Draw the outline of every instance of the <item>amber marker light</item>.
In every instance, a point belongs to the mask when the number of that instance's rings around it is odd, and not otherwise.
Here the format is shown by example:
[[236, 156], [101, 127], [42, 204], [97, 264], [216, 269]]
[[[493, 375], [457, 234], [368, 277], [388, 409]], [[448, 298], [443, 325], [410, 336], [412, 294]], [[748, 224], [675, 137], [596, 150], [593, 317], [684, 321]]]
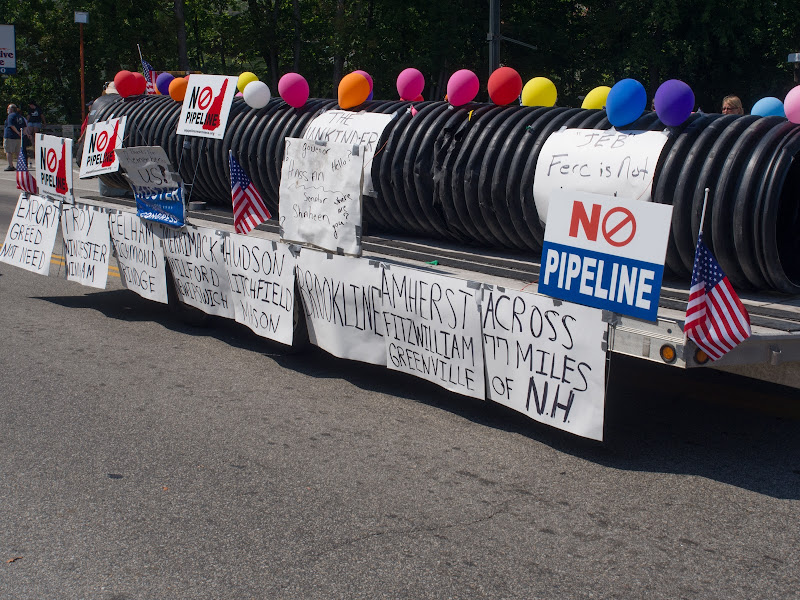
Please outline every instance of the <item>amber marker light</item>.
[[671, 364], [675, 362], [677, 358], [677, 354], [676, 350], [673, 346], [668, 344], [664, 344], [660, 349], [660, 355], [663, 361], [668, 364]]
[[694, 359], [696, 363], [702, 365], [709, 361], [709, 356], [702, 350], [698, 348], [695, 352]]

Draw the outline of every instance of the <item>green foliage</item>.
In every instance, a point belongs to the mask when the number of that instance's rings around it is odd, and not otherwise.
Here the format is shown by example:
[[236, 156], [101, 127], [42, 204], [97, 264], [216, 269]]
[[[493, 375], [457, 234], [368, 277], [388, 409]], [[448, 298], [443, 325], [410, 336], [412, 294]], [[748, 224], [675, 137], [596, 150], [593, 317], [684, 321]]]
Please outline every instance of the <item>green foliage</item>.
[[[556, 0], [504, 1], [501, 6], [501, 35], [538, 46], [536, 51], [504, 40], [501, 44], [501, 62], [517, 69], [525, 81], [538, 75], [552, 78], [559, 91], [558, 105], [578, 106], [588, 90], [629, 76], [641, 80], [651, 97], [665, 79], [679, 78], [693, 86], [700, 108], [717, 112], [721, 98], [731, 92], [741, 96], [746, 108], [767, 94], [782, 97], [795, 84], [785, 55], [799, 50], [800, 25], [788, 0], [709, 0], [703, 4], [686, 0], [623, 0], [619, 2]], [[275, 92], [280, 75], [296, 69], [308, 79], [313, 97], [335, 97], [338, 77], [358, 68], [373, 74], [376, 98], [396, 98], [395, 77], [402, 69], [414, 65], [426, 75], [425, 98], [442, 99], [449, 74], [463, 67], [476, 71], [484, 85], [479, 100], [489, 100], [484, 87], [488, 76], [488, 0], [231, 0], [183, 0], [190, 69], [235, 75], [246, 70], [254, 71]], [[79, 26], [72, 20], [75, 9], [90, 12], [90, 22], [84, 28], [86, 98], [95, 98], [120, 69], [140, 70], [138, 49], [158, 71], [179, 69], [174, 1], [170, 0], [29, 0], [24, 3], [0, 0], [4, 22], [16, 25], [18, 75], [2, 77], [3, 100], [25, 105], [34, 98], [46, 109], [49, 122], [79, 122], [80, 114]]]

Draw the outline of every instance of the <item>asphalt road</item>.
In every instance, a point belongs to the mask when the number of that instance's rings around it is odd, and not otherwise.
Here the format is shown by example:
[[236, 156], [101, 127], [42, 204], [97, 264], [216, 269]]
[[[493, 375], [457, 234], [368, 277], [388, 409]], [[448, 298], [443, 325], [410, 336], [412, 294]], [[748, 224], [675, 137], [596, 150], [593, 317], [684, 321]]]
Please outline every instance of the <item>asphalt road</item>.
[[[214, 320], [204, 329], [191, 328], [173, 319], [166, 309], [124, 290], [113, 275], [105, 292], [51, 277], [42, 277], [0, 263], [0, 599], [132, 599], [361, 598], [648, 598], [800, 598], [800, 393], [706, 370], [688, 372], [621, 358], [612, 360], [605, 445], [590, 442], [541, 426], [499, 406], [467, 399], [387, 369], [336, 359], [319, 350], [288, 356], [228, 320]], [[13, 173], [0, 173], [0, 234], [4, 236], [15, 201]]]

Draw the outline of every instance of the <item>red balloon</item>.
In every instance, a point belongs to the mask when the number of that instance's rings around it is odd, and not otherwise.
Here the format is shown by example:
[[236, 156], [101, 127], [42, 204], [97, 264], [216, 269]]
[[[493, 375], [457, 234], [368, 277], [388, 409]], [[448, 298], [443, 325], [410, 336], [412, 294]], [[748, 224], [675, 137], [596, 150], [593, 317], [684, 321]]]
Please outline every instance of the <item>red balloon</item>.
[[521, 78], [517, 71], [510, 67], [500, 67], [491, 74], [488, 81], [488, 92], [491, 99], [496, 105], [505, 105], [514, 101], [520, 96], [523, 86]]
[[115, 87], [120, 96], [124, 98], [129, 96], [135, 93], [136, 85], [136, 81], [134, 75], [130, 71], [122, 70], [115, 75], [114, 80]]
[[135, 84], [133, 95], [140, 95], [145, 93], [147, 84], [144, 75], [138, 72], [132, 72]]

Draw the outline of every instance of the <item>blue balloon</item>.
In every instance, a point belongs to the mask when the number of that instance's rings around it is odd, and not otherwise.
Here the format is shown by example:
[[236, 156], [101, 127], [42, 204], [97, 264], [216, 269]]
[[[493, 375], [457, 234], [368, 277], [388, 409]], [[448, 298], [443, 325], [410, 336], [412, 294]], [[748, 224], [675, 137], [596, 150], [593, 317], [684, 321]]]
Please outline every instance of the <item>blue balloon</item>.
[[606, 102], [607, 117], [610, 123], [616, 127], [627, 125], [637, 120], [645, 110], [647, 102], [647, 95], [644, 86], [639, 82], [633, 79], [625, 79], [616, 83], [609, 92]]
[[774, 116], [785, 117], [784, 105], [778, 98], [772, 97], [766, 97], [757, 101], [751, 110], [751, 114], [764, 117], [769, 116]]
[[654, 99], [655, 110], [659, 118], [666, 126], [673, 127], [681, 125], [691, 114], [695, 101], [695, 97], [690, 87], [682, 81], [673, 78], [661, 84], [656, 92]]
[[162, 95], [169, 96], [169, 84], [173, 81], [174, 77], [170, 73], [166, 72], [162, 72], [157, 76], [156, 81], [156, 87]]

